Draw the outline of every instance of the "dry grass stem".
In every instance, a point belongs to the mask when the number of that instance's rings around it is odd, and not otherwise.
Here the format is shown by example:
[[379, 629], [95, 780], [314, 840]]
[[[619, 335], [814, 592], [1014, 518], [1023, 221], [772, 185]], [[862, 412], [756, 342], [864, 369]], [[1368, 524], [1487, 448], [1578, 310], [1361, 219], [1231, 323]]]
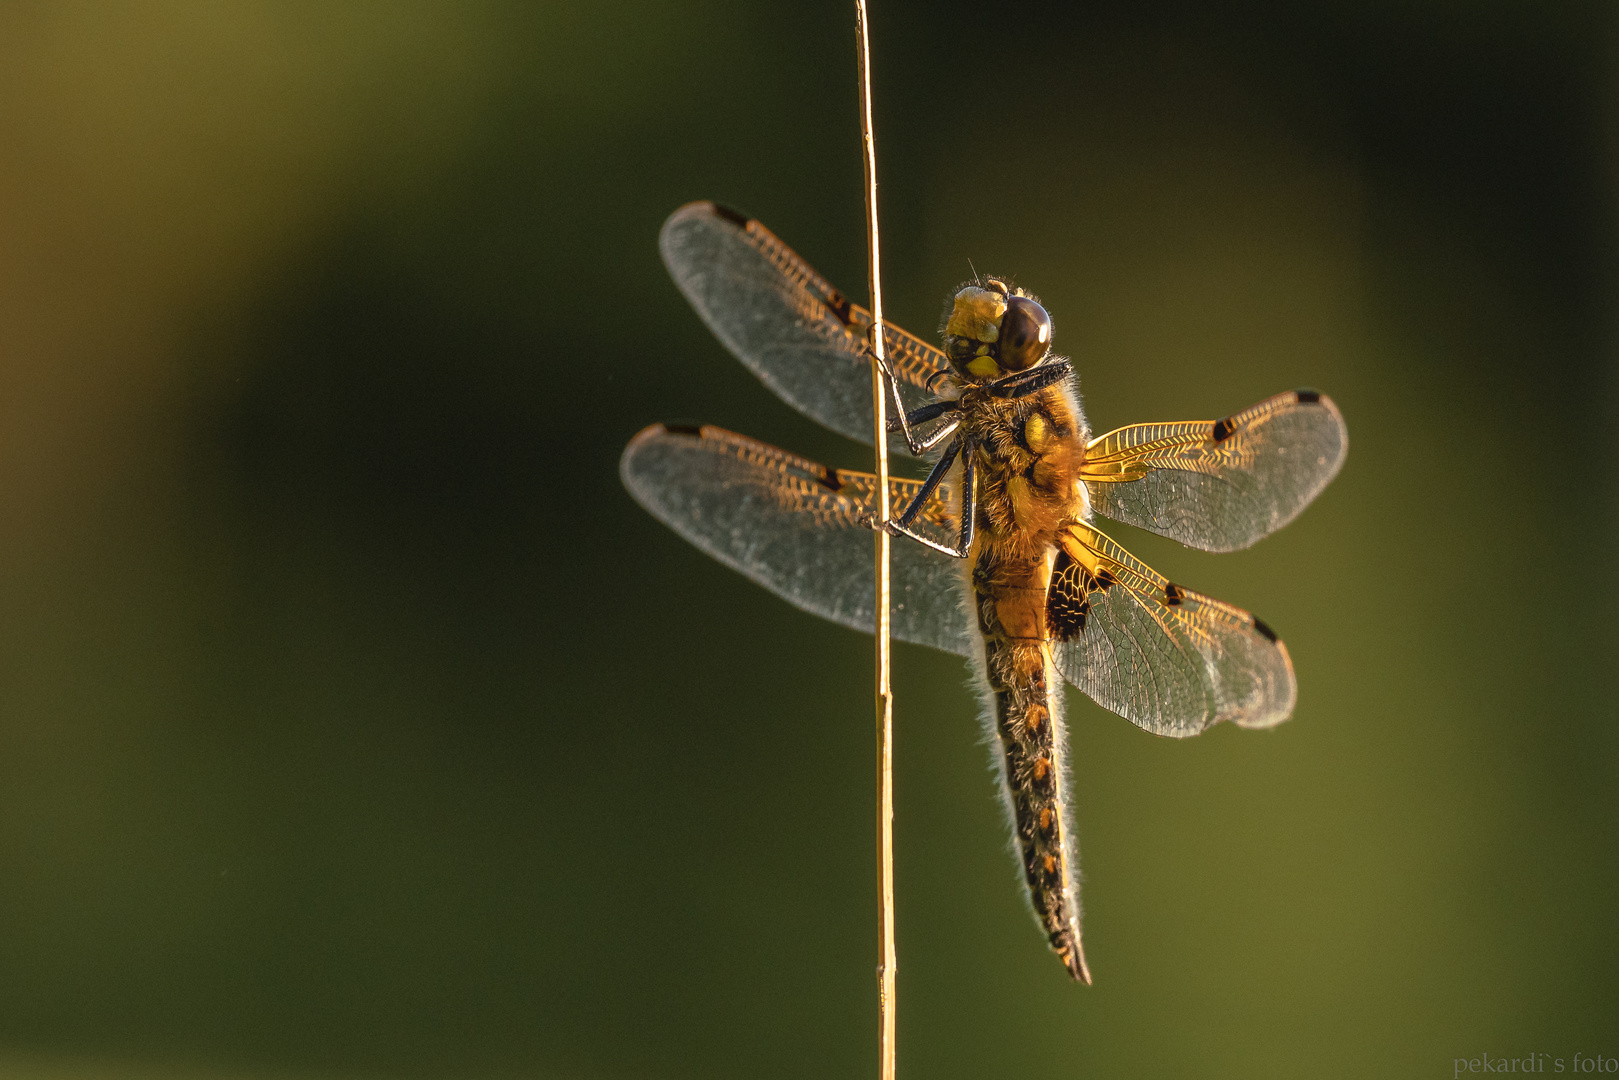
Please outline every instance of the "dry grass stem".
[[[896, 958], [894, 939], [892, 739], [892, 693], [890, 676], [889, 533], [881, 526], [875, 531], [875, 600], [877, 764], [878, 782], [877, 819], [879, 879], [879, 1079], [892, 1080], [895, 1074], [895, 992]], [[873, 355], [872, 372], [876, 489], [880, 493], [876, 510], [879, 526], [889, 521], [886, 394], [879, 362], [885, 359], [880, 274], [875, 157], [871, 102], [868, 25], [865, 0], [856, 0], [858, 72], [868, 255], [868, 280], [873, 318], [869, 344]]]

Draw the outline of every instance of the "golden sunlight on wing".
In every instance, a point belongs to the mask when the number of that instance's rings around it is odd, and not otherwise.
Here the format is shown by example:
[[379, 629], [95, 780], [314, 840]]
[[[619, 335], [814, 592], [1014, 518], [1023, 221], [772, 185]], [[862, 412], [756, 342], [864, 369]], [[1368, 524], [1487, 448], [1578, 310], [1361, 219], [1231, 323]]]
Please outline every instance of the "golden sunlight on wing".
[[[715, 426], [690, 427], [656, 424], [641, 431], [627, 446], [619, 468], [626, 488], [645, 509], [703, 551], [804, 610], [866, 633], [874, 631], [874, 535], [870, 525], [877, 479], [871, 474], [830, 468]], [[970, 643], [960, 600], [960, 562], [909, 540], [896, 539], [891, 546], [892, 630], [896, 638], [968, 656]], [[943, 543], [953, 542], [958, 529], [952, 489], [943, 488], [926, 505], [915, 527]], [[919, 492], [920, 481], [890, 479], [890, 505], [896, 514]]]
[[1082, 472], [1095, 512], [1207, 551], [1231, 551], [1249, 546], [1295, 518], [1340, 470], [1347, 448], [1347, 431], [1340, 412], [1328, 396], [1304, 389], [1281, 394], [1221, 420], [1130, 425], [1092, 440]]
[[1061, 535], [1048, 598], [1048, 618], [1056, 664], [1067, 679], [1100, 704], [1155, 734], [1189, 737], [1222, 720], [1258, 729], [1280, 723], [1291, 714], [1297, 690], [1287, 649], [1264, 623], [1242, 610], [1167, 581], [1092, 527], [1074, 524]]
[[[719, 340], [772, 390], [792, 406], [831, 429], [870, 445], [872, 435], [871, 366], [864, 347], [871, 313], [848, 300], [763, 225], [732, 210], [705, 201], [688, 204], [669, 217], [659, 237], [663, 259], [679, 288]], [[942, 351], [885, 321], [884, 342], [907, 409], [914, 409], [930, 400], [928, 381], [949, 367]], [[891, 440], [891, 452], [909, 455], [902, 439]]]

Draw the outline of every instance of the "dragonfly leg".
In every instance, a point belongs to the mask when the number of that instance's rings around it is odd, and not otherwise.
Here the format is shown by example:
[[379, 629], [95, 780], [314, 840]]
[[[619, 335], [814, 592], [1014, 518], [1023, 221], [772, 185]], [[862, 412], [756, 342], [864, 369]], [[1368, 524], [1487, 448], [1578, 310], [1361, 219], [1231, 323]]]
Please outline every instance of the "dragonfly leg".
[[962, 558], [966, 557], [971, 548], [974, 537], [975, 523], [975, 476], [974, 453], [977, 446], [970, 444], [965, 449], [962, 462], [959, 550]]
[[[972, 459], [975, 446], [958, 438], [948, 447], [911, 503], [900, 516], [886, 523], [889, 533], [906, 536], [928, 547], [957, 558], [966, 558], [970, 552], [974, 531], [974, 512], [973, 498], [974, 476]], [[961, 524], [958, 548], [951, 548], [913, 531], [909, 528], [956, 458], [964, 450], [961, 492]]]
[[920, 443], [918, 451], [924, 453], [931, 450], [956, 432], [959, 427], [959, 421], [952, 419], [939, 427], [935, 432]]
[[[908, 426], [916, 426], [939, 417], [952, 408], [955, 403], [941, 400], [920, 407], [905, 414], [903, 425]], [[898, 416], [888, 421], [888, 428], [891, 432], [902, 430], [902, 422]]]
[[918, 457], [951, 435], [957, 426], [950, 422], [925, 439], [919, 439], [912, 431], [912, 426], [935, 419], [950, 410], [954, 403], [948, 402], [936, 402], [908, 413], [899, 394], [898, 382], [886, 358], [877, 358], [868, 345], [866, 351], [877, 364], [892, 397], [895, 413], [894, 419], [889, 421], [889, 431], [898, 430], [902, 435], [910, 452]]
[[990, 384], [987, 389], [992, 397], [1007, 399], [1017, 399], [1039, 391], [1072, 375], [1072, 363], [1067, 360], [1057, 360], [1001, 379]]
[[958, 439], [950, 444], [935, 464], [915, 497], [897, 519], [898, 523], [904, 527], [909, 527], [942, 481], [962, 448], [962, 441]]

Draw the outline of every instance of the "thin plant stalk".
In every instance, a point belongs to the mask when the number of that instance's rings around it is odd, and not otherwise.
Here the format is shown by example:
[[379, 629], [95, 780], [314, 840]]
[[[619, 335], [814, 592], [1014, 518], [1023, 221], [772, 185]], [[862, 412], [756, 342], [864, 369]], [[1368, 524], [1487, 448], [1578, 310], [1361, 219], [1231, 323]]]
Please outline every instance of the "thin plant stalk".
[[894, 940], [892, 733], [889, 556], [890, 535], [885, 526], [891, 516], [887, 446], [886, 390], [880, 364], [885, 358], [880, 278], [875, 156], [871, 101], [868, 25], [865, 0], [856, 0], [858, 72], [868, 255], [868, 278], [872, 318], [869, 345], [873, 357], [872, 378], [876, 486], [875, 575], [876, 706], [878, 799], [877, 804], [879, 943], [879, 1080], [893, 1080], [895, 1073], [895, 981], [897, 964]]

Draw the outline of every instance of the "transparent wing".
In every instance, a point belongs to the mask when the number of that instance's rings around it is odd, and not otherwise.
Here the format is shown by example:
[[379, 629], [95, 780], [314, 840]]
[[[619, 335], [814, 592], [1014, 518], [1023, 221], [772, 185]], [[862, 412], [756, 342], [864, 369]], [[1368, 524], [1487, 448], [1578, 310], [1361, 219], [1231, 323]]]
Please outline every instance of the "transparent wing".
[[[627, 445], [619, 468], [626, 488], [644, 508], [705, 552], [806, 611], [867, 633], [874, 632], [874, 536], [869, 524], [877, 482], [871, 474], [829, 468], [717, 427], [687, 428], [657, 424], [644, 429]], [[891, 550], [891, 632], [900, 639], [968, 656], [971, 647], [960, 599], [961, 562], [904, 538], [895, 538]], [[917, 524], [942, 543], [954, 543], [958, 520], [951, 491], [940, 491], [926, 506]], [[918, 481], [890, 479], [890, 500], [896, 510], [908, 504], [921, 486]]]
[[1090, 491], [1092, 508], [1101, 515], [1152, 531], [1205, 551], [1231, 551], [1249, 546], [1295, 518], [1340, 470], [1347, 448], [1347, 430], [1339, 410], [1329, 398], [1309, 390], [1283, 393], [1221, 420], [1131, 425], [1092, 440], [1082, 472]]
[[[694, 202], [676, 211], [664, 225], [659, 239], [663, 259], [677, 285], [718, 339], [784, 401], [827, 427], [870, 445], [872, 433], [871, 370], [864, 343], [872, 321], [868, 311], [845, 298], [759, 222], [710, 202]], [[885, 321], [885, 345], [907, 410], [929, 402], [928, 381], [949, 366], [941, 351]], [[909, 455], [902, 439], [890, 439], [891, 452]]]
[[1224, 720], [1255, 729], [1276, 725], [1291, 715], [1297, 688], [1288, 652], [1274, 632], [1248, 612], [1173, 584], [1138, 561], [1107, 537], [1086, 525], [1073, 525], [1060, 536], [1048, 601], [1048, 624], [1054, 640], [1053, 656], [1064, 677], [1100, 704], [1156, 734], [1185, 738]]

